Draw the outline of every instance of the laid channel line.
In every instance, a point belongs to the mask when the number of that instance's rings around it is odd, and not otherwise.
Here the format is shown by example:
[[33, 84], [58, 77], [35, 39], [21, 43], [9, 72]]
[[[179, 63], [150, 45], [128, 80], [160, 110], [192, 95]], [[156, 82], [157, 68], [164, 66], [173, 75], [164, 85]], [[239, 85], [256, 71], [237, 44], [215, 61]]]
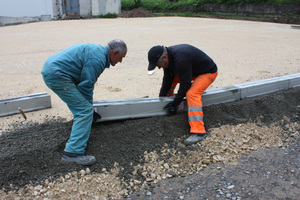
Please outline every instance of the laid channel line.
[[[30, 135], [43, 133], [46, 132], [61, 130], [63, 128], [56, 128], [58, 129], [53, 129], [40, 131], [29, 133], [23, 134], [12, 136], [0, 136], [0, 141], [12, 139], [26, 136]], [[219, 96], [210, 98], [210, 100], [215, 100], [220, 98], [232, 96], [229, 94], [224, 94]], [[148, 112], [140, 112], [137, 114], [146, 114], [158, 112], [162, 110], [162, 108], [160, 109], [152, 110]], [[262, 86], [262, 88], [269, 88], [270, 86], [266, 85], [268, 86]], [[222, 102], [224, 103], [235, 102], [233, 101], [229, 101], [227, 102]], [[265, 95], [270, 93], [268, 93], [264, 94], [258, 95], [259, 96]], [[181, 111], [180, 109], [181, 112], [185, 111], [184, 107]], [[241, 98], [234, 101], [242, 100]], [[283, 90], [279, 90], [277, 91], [273, 91], [276, 92], [281, 91]], [[289, 88], [285, 90], [292, 89], [293, 88]], [[102, 121], [98, 121], [97, 123], [101, 122]], [[204, 107], [207, 105], [203, 105]], [[122, 120], [127, 120], [125, 119], [124, 119]], [[271, 93], [273, 92], [269, 92]], [[129, 117], [128, 119], [130, 119]]]

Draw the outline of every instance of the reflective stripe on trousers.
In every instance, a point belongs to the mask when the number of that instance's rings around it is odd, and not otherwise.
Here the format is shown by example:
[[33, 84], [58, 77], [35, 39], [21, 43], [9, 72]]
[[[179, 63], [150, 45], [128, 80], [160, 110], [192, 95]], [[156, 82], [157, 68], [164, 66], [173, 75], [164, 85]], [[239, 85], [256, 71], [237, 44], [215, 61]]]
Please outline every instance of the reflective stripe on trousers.
[[[214, 73], [209, 73], [200, 75], [196, 77], [193, 77], [193, 82], [191, 87], [188, 91], [186, 95], [188, 106], [188, 118], [191, 129], [190, 130], [191, 133], [206, 133], [203, 120], [203, 116], [202, 103], [201, 96], [204, 91], [210, 86], [217, 76], [218, 75], [218, 71]], [[174, 90], [177, 84], [180, 83], [178, 76], [176, 75], [174, 79], [171, 87], [167, 95], [168, 96], [174, 96]]]
[[218, 72], [214, 72], [216, 73], [209, 73], [200, 75], [195, 78], [193, 82], [191, 87], [186, 94], [187, 101], [188, 107], [188, 118], [191, 129], [190, 128], [190, 133], [206, 133], [204, 125], [203, 116], [202, 104], [202, 100], [201, 96], [204, 91], [210, 86], [217, 76]]

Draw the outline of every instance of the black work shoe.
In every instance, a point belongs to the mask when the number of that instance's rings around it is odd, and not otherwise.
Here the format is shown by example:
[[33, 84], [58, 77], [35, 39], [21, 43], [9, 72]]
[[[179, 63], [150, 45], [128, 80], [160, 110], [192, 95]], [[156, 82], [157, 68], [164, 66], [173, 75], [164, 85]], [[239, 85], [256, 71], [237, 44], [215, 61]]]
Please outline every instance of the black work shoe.
[[192, 133], [189, 137], [184, 140], [183, 142], [185, 145], [189, 145], [194, 144], [206, 138], [206, 133], [202, 134], [198, 134]]
[[96, 162], [96, 158], [94, 156], [90, 155], [78, 154], [74, 153], [64, 152], [62, 156], [62, 161], [67, 162], [74, 162], [78, 164], [85, 165], [91, 165], [95, 163]]

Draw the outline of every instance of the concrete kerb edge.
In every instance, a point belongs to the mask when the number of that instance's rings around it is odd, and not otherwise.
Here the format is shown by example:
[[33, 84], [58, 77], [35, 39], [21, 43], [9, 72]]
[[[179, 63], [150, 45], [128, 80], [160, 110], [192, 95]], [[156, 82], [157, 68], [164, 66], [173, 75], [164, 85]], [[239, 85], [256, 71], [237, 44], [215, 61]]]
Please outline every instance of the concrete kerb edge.
[[20, 113], [19, 112], [18, 108], [20, 108], [25, 112], [34, 111], [44, 109], [51, 108], [51, 101], [50, 94], [49, 94], [45, 92], [41, 93], [38, 93], [21, 96], [12, 98], [2, 99], [0, 101], [0, 117], [16, 114]]
[[[208, 90], [203, 93], [202, 98], [203, 106], [207, 106], [217, 104], [235, 101], [247, 98], [266, 94], [282, 90], [286, 90], [290, 88], [300, 87], [300, 73], [296, 74], [262, 80], [225, 87], [212, 89]], [[94, 101], [94, 108], [102, 117], [101, 121], [119, 120], [124, 119], [139, 118], [163, 115], [166, 115], [166, 112], [162, 109], [165, 105], [174, 99], [171, 97], [157, 97], [155, 98], [148, 98], [130, 99], [107, 101]], [[179, 111], [187, 111], [187, 104], [185, 99], [179, 106]]]
[[203, 102], [203, 106], [205, 106], [239, 100], [247, 98], [266, 94], [282, 90], [286, 90], [291, 88], [300, 87], [300, 73], [296, 74], [288, 75], [284, 76], [261, 80], [252, 82], [249, 82], [232, 86], [208, 90], [202, 95]]
[[[206, 106], [240, 100], [246, 98], [257, 96], [291, 88], [300, 87], [300, 73], [290, 75], [272, 78], [225, 87], [212, 89], [205, 91], [202, 96], [203, 106]], [[96, 101], [93, 104], [94, 108], [102, 117], [101, 121], [107, 121], [125, 119], [137, 118], [166, 115], [166, 112], [162, 109], [165, 105], [173, 100], [173, 97], [156, 97], [152, 98], [147, 98], [125, 99], [118, 100]], [[19, 97], [4, 99], [0, 100], [0, 117], [19, 113], [18, 108], [21, 107], [24, 112], [34, 111], [37, 110], [51, 108], [51, 99], [48, 92], [33, 94]], [[179, 106], [179, 111], [187, 111], [187, 104], [185, 99]]]

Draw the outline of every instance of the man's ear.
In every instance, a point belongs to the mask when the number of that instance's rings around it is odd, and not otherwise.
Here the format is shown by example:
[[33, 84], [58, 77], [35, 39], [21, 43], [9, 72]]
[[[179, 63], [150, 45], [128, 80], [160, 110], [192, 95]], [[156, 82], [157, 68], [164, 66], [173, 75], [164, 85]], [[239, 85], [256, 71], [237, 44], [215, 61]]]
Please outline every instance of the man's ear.
[[119, 52], [117, 50], [113, 52], [113, 55], [117, 55]]

